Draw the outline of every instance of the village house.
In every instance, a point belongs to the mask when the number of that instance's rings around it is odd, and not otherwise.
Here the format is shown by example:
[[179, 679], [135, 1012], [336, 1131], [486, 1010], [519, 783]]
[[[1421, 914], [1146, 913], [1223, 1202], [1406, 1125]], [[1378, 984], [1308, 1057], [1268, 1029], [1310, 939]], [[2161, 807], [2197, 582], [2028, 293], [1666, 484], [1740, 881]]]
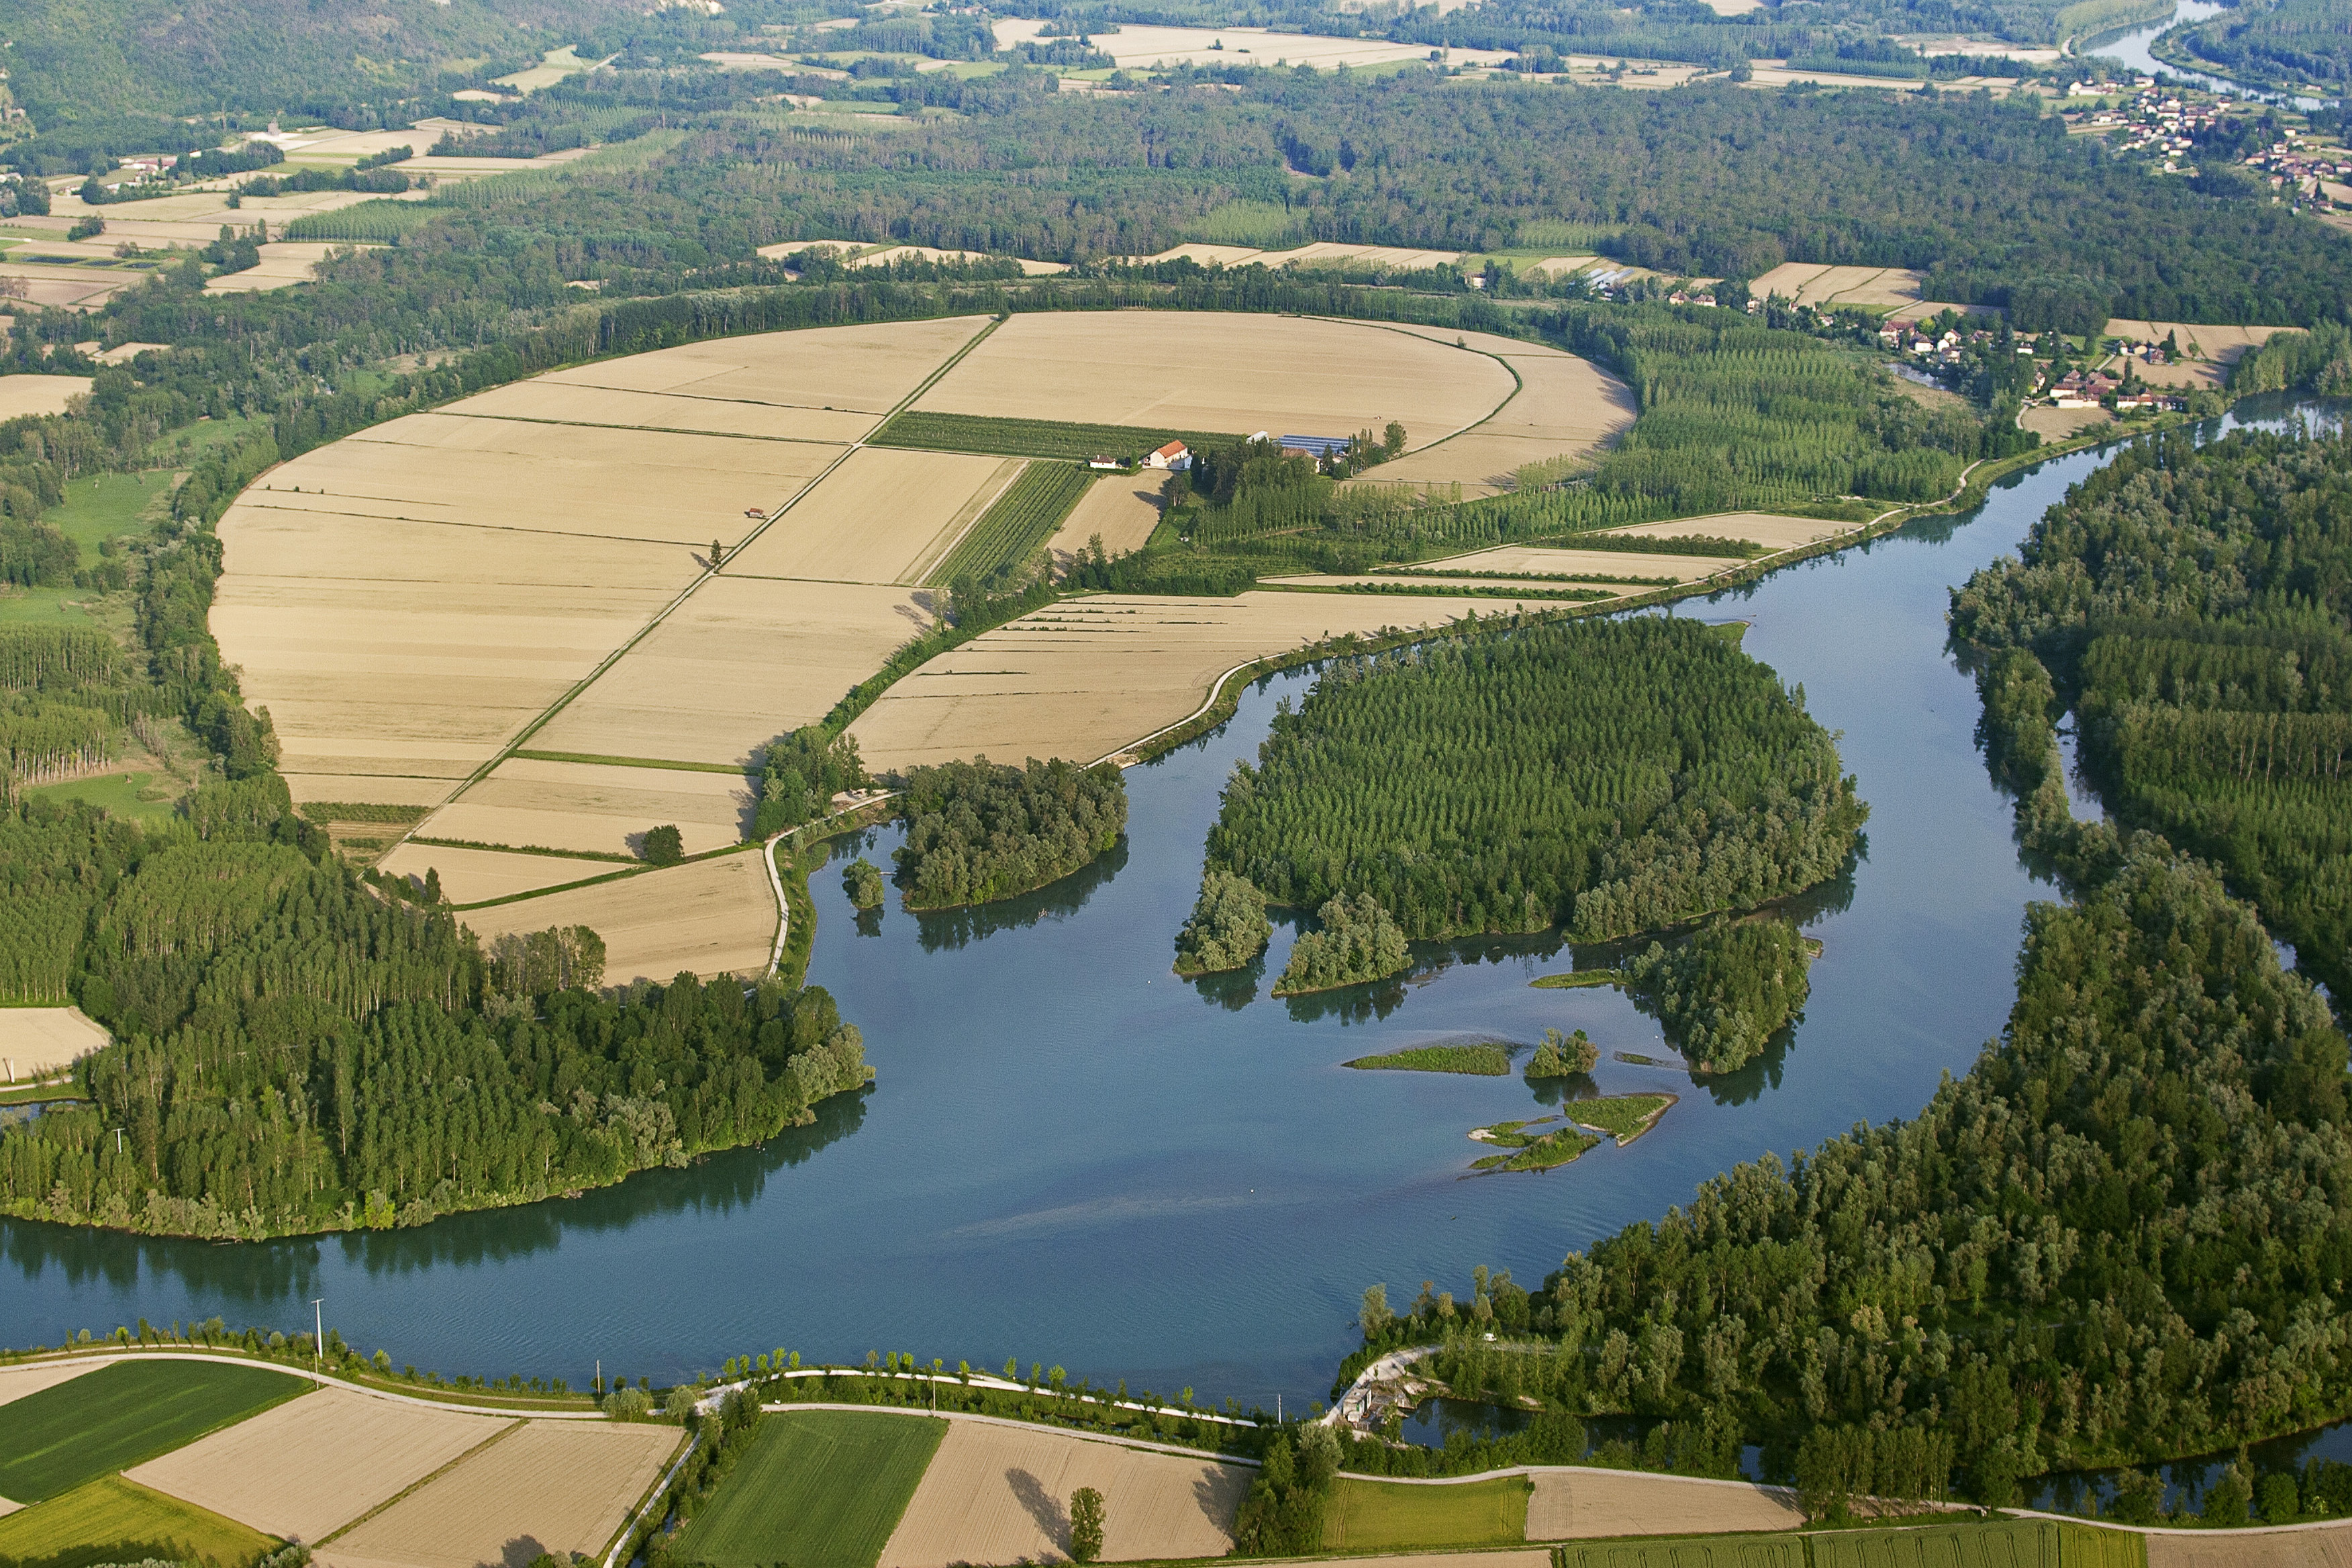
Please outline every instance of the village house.
[[1180, 472], [1187, 470], [1192, 467], [1192, 458], [1183, 441], [1172, 440], [1150, 453], [1143, 459], [1147, 468]]

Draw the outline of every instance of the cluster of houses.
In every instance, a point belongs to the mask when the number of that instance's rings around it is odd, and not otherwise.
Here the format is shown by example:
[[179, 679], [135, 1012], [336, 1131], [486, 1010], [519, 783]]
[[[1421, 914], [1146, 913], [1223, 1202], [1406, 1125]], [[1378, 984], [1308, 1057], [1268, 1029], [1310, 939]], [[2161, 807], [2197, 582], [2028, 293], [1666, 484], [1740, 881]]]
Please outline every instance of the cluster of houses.
[[2247, 167], [2266, 174], [2271, 186], [2284, 189], [2312, 205], [2325, 208], [2332, 205], [2324, 182], [2352, 183], [2352, 150], [2320, 148], [2305, 143], [2300, 132], [2291, 131], [2267, 151], [2250, 155], [2246, 160]]
[[2150, 86], [2114, 109], [2098, 110], [2081, 117], [2079, 123], [2121, 137], [2115, 144], [2120, 153], [2143, 152], [2160, 160], [2162, 172], [2181, 173], [2180, 159], [2193, 152], [2195, 133], [2214, 128], [2222, 111], [2220, 103], [2184, 100], [2179, 95]]
[[[1915, 321], [1891, 317], [1881, 325], [1877, 335], [1882, 347], [1948, 364], [1958, 364], [1963, 357], [1963, 346], [1991, 342], [1995, 335], [1988, 330], [1975, 329], [1964, 334], [1957, 328], [1949, 328], [1936, 335]], [[2021, 338], [2015, 351], [2021, 354], [2031, 353], [2031, 344]]]
[[2130, 409], [2177, 410], [2183, 406], [2183, 399], [2176, 394], [2138, 384], [2126, 390], [2122, 380], [2095, 371], [2075, 370], [2055, 378], [2044, 389], [2053, 406], [2063, 408], [2111, 406], [2120, 412]]

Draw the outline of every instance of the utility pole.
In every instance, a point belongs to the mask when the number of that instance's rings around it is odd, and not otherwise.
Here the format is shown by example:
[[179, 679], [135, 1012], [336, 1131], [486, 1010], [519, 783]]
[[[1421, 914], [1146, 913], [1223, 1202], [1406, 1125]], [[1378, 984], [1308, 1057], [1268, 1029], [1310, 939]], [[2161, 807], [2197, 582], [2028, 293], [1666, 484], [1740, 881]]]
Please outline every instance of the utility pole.
[[314, 1338], [314, 1362], [321, 1372], [323, 1371], [323, 1334], [322, 1299], [313, 1299], [311, 1303], [314, 1307], [314, 1321], [316, 1328]]

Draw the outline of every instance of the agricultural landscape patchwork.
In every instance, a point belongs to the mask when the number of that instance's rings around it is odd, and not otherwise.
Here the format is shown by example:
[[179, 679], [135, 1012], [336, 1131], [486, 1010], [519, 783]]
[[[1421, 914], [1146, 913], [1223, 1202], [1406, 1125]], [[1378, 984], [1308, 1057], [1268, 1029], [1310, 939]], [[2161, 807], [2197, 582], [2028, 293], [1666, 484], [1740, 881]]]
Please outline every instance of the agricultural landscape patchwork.
[[24, 0], [0, 40], [0, 1566], [5, 1568], [843, 1568], [1349, 1559], [1388, 1568], [2316, 1568], [2351, 1556], [2352, 987], [2352, 165], [2343, 0], [2016, 0], [1936, 16], [1885, 0], [1235, 5], [814, 0], [408, 6]]

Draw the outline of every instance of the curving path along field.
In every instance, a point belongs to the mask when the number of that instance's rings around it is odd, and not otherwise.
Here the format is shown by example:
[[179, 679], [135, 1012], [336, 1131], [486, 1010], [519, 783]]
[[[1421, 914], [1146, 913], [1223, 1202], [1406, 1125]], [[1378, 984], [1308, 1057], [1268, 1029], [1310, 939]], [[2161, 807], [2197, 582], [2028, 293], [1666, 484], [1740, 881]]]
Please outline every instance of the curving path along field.
[[[761, 871], [730, 855], [654, 873], [633, 871], [637, 838], [656, 823], [679, 825], [691, 855], [738, 846], [751, 826], [758, 750], [777, 734], [814, 721], [933, 619], [929, 578], [1024, 468], [1022, 459], [866, 444], [898, 411], [1251, 433], [1339, 435], [1404, 423], [1414, 463], [1438, 481], [1591, 447], [1631, 418], [1621, 386], [1584, 361], [1534, 346], [1309, 318], [1123, 311], [910, 321], [730, 338], [555, 372], [362, 432], [273, 469], [238, 499], [219, 525], [226, 557], [212, 625], [251, 702], [270, 710], [298, 802], [404, 807], [423, 817], [382, 862], [396, 874], [438, 870], [447, 895], [483, 935], [584, 921], [606, 934], [609, 980], [758, 970], [772, 953], [775, 913]], [[903, 682], [854, 731], [877, 768], [972, 755], [1098, 757], [1191, 713], [1223, 670], [1337, 632], [1430, 625], [1510, 608], [1508, 598], [1261, 592], [1223, 601], [1083, 601], [1003, 629]], [[1087, 512], [1134, 535], [1131, 496]]]

